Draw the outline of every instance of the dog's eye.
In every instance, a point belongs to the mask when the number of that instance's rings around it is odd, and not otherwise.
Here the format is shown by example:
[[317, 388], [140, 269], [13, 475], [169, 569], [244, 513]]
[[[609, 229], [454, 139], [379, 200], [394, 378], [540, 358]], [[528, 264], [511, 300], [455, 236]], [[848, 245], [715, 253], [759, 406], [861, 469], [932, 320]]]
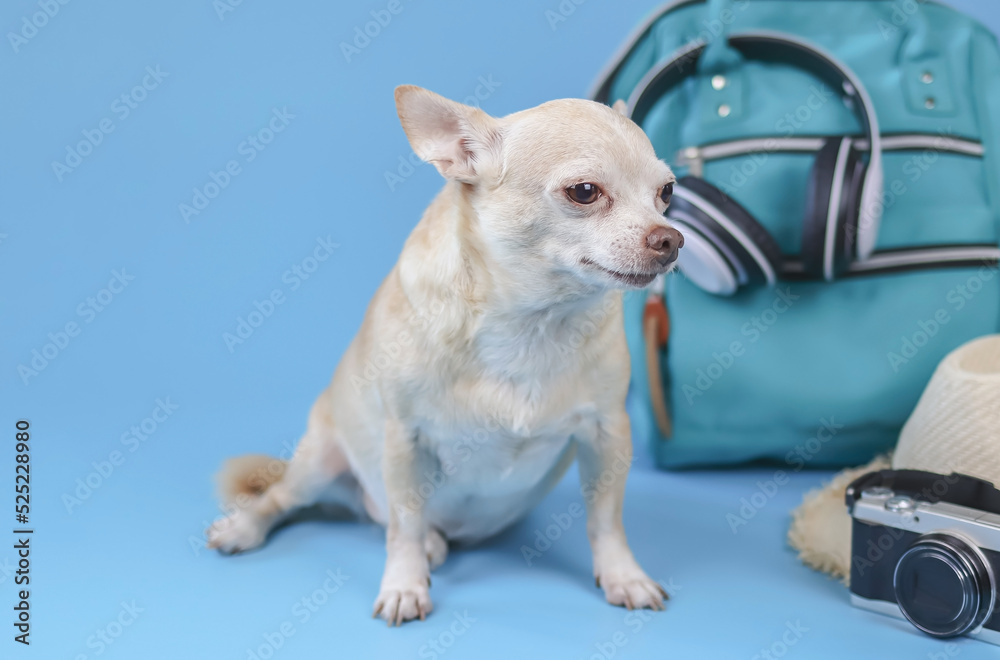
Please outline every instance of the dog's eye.
[[665, 204], [669, 206], [672, 197], [674, 184], [672, 183], [668, 183], [660, 190], [659, 197]]
[[580, 183], [566, 189], [567, 196], [573, 201], [579, 204], [588, 205], [596, 202], [601, 195], [601, 190], [596, 184], [590, 183]]

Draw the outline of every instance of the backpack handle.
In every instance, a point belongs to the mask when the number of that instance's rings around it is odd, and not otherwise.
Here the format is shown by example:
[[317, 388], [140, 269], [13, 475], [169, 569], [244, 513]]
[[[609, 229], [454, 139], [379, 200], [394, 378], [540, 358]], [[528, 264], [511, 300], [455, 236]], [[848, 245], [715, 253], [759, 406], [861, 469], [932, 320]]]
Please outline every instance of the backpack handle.
[[[789, 34], [769, 31], [755, 31], [735, 34], [716, 40], [716, 47], [723, 43], [750, 59], [782, 62], [808, 71], [831, 84], [832, 88], [852, 103], [870, 142], [870, 159], [866, 170], [856, 239], [858, 260], [865, 260], [874, 252], [883, 206], [883, 183], [881, 135], [877, 116], [871, 98], [859, 77], [850, 69], [825, 50]], [[628, 100], [627, 113], [633, 121], [641, 126], [656, 102], [667, 92], [698, 70], [701, 59], [713, 45], [700, 39], [685, 45], [663, 64], [650, 70], [638, 84]]]
[[[735, 22], [734, 0], [707, 0], [706, 17], [702, 23], [707, 32], [702, 33], [711, 35], [710, 39], [706, 40], [706, 48], [698, 63], [698, 72], [703, 75], [709, 75], [731, 69], [739, 65], [743, 58], [740, 53], [729, 45], [728, 38], [731, 25]], [[740, 5], [745, 5], [750, 0], [739, 0]]]

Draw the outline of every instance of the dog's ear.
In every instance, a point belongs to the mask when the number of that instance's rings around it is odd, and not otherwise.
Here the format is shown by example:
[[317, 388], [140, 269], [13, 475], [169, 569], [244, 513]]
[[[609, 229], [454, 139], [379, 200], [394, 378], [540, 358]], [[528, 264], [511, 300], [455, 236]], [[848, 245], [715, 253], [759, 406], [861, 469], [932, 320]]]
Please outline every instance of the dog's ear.
[[494, 171], [500, 161], [501, 134], [497, 120], [477, 108], [455, 102], [417, 86], [404, 85], [396, 88], [395, 97], [397, 111], [404, 130], [415, 153], [422, 159], [433, 164], [445, 178], [470, 183], [477, 183]]
[[628, 117], [627, 105], [625, 101], [621, 99], [619, 99], [613, 104], [612, 108], [618, 112], [622, 115]]

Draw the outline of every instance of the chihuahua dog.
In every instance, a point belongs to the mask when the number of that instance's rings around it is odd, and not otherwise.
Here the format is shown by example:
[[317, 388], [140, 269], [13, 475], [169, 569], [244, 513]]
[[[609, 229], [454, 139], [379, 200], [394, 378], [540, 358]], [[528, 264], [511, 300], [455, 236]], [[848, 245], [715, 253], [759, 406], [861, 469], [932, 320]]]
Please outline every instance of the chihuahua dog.
[[630, 365], [623, 326], [622, 290], [643, 287], [672, 268], [684, 238], [664, 220], [675, 178], [640, 128], [626, 117], [621, 102], [613, 108], [585, 100], [557, 100], [500, 119], [412, 85], [395, 89], [396, 109], [415, 154], [434, 165], [447, 182], [406, 242], [398, 262], [375, 294], [359, 331], [310, 414], [305, 434], [288, 464], [257, 455], [229, 461], [219, 476], [224, 500], [239, 503], [207, 531], [208, 546], [229, 554], [258, 547], [272, 528], [293, 510], [331, 498], [350, 501], [352, 488], [359, 508], [386, 528], [387, 560], [373, 612], [392, 624], [425, 617], [432, 609], [429, 572], [445, 559], [449, 541], [474, 542], [494, 535], [524, 516], [555, 485], [576, 457], [584, 490], [594, 575], [610, 604], [662, 610], [665, 591], [640, 568], [627, 543], [622, 520], [625, 478], [632, 456], [630, 425], [625, 408]]

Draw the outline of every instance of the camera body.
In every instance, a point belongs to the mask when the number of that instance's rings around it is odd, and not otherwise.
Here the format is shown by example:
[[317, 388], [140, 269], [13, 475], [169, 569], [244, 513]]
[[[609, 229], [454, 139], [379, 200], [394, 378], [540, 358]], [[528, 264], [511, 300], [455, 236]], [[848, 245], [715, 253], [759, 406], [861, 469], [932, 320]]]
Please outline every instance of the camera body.
[[852, 522], [850, 590], [852, 605], [911, 621], [914, 626], [933, 637], [946, 638], [966, 635], [1000, 646], [1000, 607], [996, 606], [1000, 568], [1000, 492], [988, 482], [960, 474], [943, 475], [913, 470], [884, 470], [863, 475], [847, 488], [846, 499]]

